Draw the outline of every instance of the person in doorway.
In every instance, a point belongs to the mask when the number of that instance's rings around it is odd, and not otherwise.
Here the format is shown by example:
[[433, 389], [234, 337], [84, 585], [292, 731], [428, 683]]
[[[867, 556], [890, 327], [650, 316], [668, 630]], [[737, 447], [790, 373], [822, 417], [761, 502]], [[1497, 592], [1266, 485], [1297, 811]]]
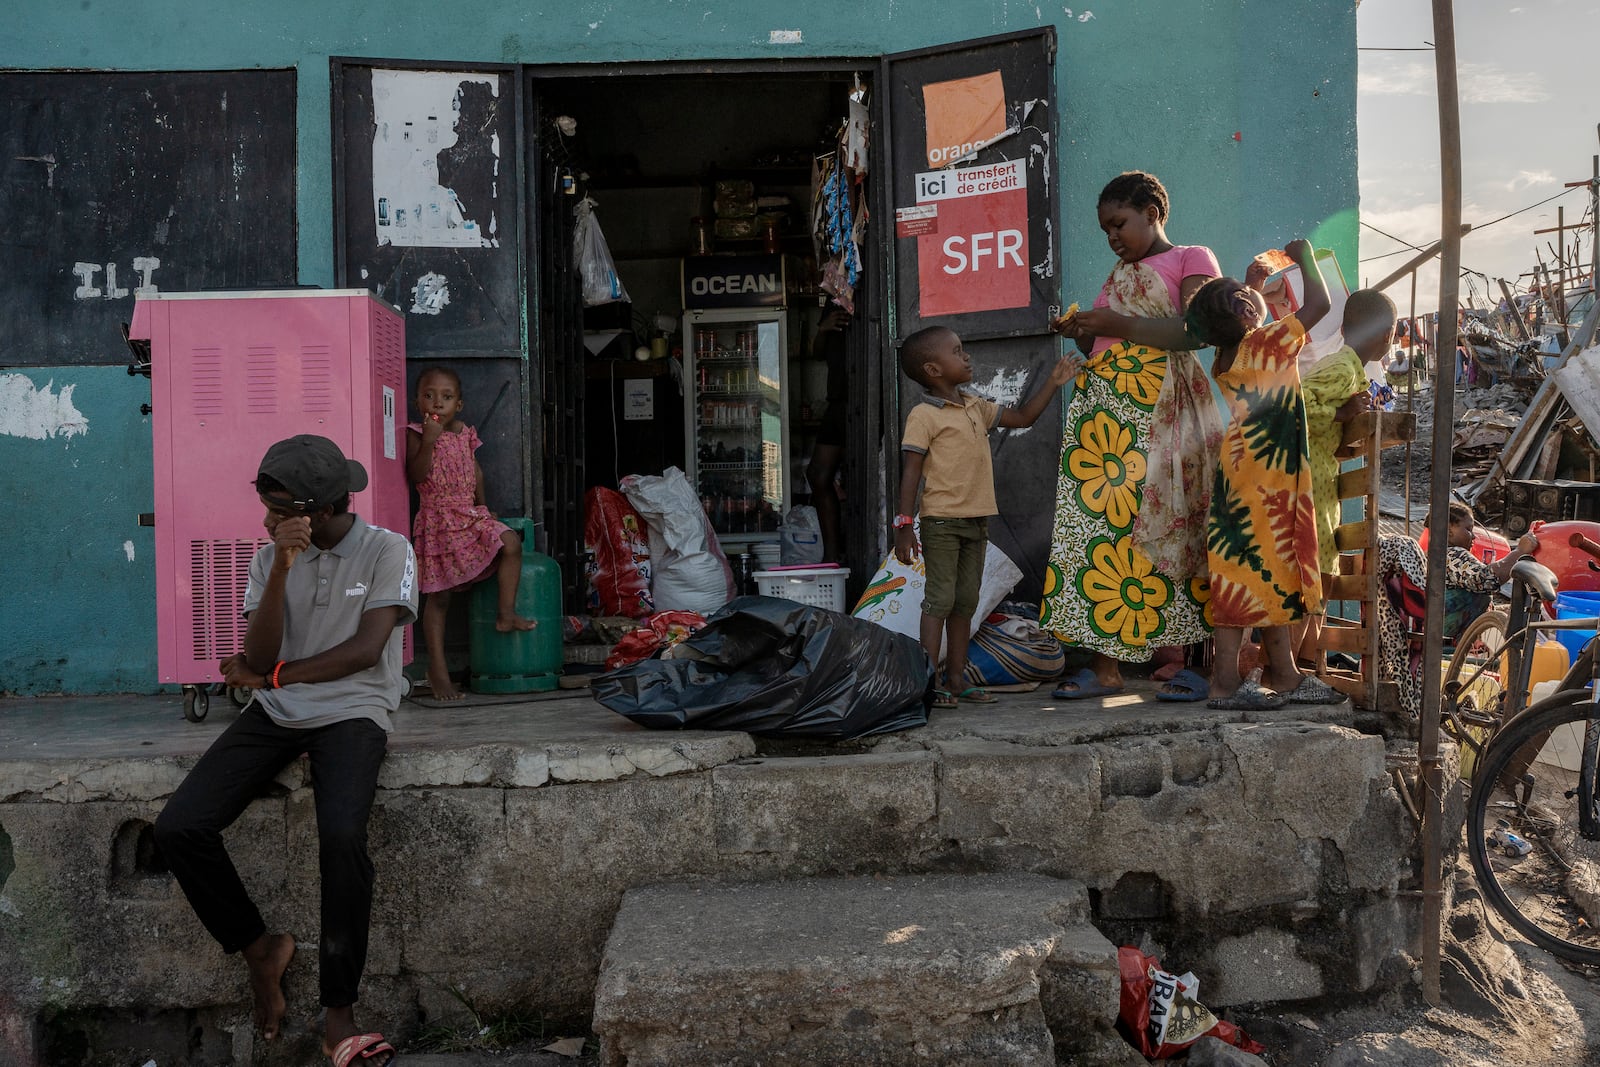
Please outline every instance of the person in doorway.
[[498, 583], [497, 631], [506, 632], [533, 630], [538, 622], [515, 614], [522, 565], [522, 542], [516, 533], [495, 518], [485, 504], [484, 476], [474, 454], [481, 444], [474, 428], [458, 419], [465, 402], [458, 374], [445, 367], [429, 367], [417, 379], [415, 402], [421, 421], [407, 426], [407, 474], [419, 493], [419, 508], [413, 524], [413, 541], [420, 563], [420, 590], [428, 596], [423, 613], [423, 629], [428, 659], [427, 678], [435, 700], [459, 701], [463, 696], [449, 675], [445, 649], [446, 618], [451, 593], [466, 590], [493, 573]]
[[846, 446], [846, 415], [849, 392], [846, 332], [852, 316], [842, 308], [834, 305], [819, 320], [814, 345], [816, 354], [826, 360], [827, 387], [826, 406], [806, 474], [821, 530], [825, 562], [838, 562], [842, 556], [840, 528], [841, 500], [836, 482]]
[[[924, 389], [924, 396], [909, 414], [902, 440], [903, 469], [897, 512], [893, 520], [895, 556], [908, 566], [919, 549], [913, 526], [921, 486], [921, 545], [926, 579], [920, 629], [921, 642], [935, 668], [935, 708], [955, 707], [959, 700], [985, 704], [996, 701], [984, 688], [964, 686], [972, 614], [976, 611], [987, 545], [987, 518], [998, 512], [988, 436], [996, 427], [1032, 427], [1060, 387], [1076, 373], [1082, 362], [1070, 356], [1059, 359], [1045, 383], [1017, 408], [1005, 407], [961, 389], [972, 380], [972, 363], [957, 334], [946, 327], [927, 327], [907, 337], [900, 351], [901, 370]], [[945, 646], [945, 684], [937, 684], [941, 645]]]
[[[1302, 381], [1311, 468], [1311, 485], [1318, 543], [1319, 569], [1322, 574], [1337, 574], [1339, 555], [1334, 535], [1341, 515], [1337, 484], [1340, 462], [1334, 457], [1343, 439], [1345, 425], [1370, 406], [1371, 396], [1364, 367], [1387, 353], [1396, 324], [1396, 306], [1383, 292], [1363, 288], [1348, 295], [1342, 318], [1343, 347], [1319, 361]], [[1321, 649], [1322, 612], [1308, 615], [1302, 637], [1295, 643], [1301, 668], [1315, 672]]]
[[304, 753], [309, 757], [318, 831], [321, 887], [319, 965], [321, 1002], [326, 1008], [324, 1051], [341, 1067], [358, 1057], [376, 1067], [394, 1059], [394, 1049], [378, 1034], [362, 1033], [353, 1017], [366, 956], [375, 870], [367, 853], [367, 826], [391, 721], [401, 695], [402, 629], [416, 618], [415, 558], [404, 536], [369, 525], [349, 509], [350, 494], [367, 486], [367, 472], [325, 437], [302, 435], [275, 443], [262, 458], [254, 485], [265, 511], [263, 523], [271, 539], [252, 559], [243, 609], [248, 620], [242, 651], [219, 664], [226, 685], [251, 689], [252, 700], [182, 782], [155, 822], [157, 845], [197, 915], [225, 952], [242, 954], [249, 973], [256, 1025], [268, 1041], [278, 1037], [286, 1007], [281, 982], [297, 948], [291, 934], [270, 931], [228, 857], [221, 835], [287, 764]]
[[[1187, 313], [1192, 335], [1217, 348], [1212, 370], [1230, 412], [1230, 423], [1221, 445], [1211, 501], [1207, 537], [1216, 654], [1209, 707], [1239, 711], [1278, 707], [1285, 703], [1322, 704], [1340, 700], [1328, 684], [1299, 672], [1292, 653], [1292, 631], [1306, 616], [1321, 611], [1321, 588], [1305, 414], [1297, 358], [1310, 332], [1326, 314], [1331, 303], [1310, 242], [1296, 238], [1283, 249], [1301, 269], [1304, 296], [1297, 312], [1265, 326], [1266, 305], [1259, 290], [1271, 268], [1254, 263], [1245, 283], [1226, 277], [1209, 282], [1198, 291]], [[1264, 679], [1240, 678], [1240, 649], [1249, 630], [1261, 628], [1266, 663]]]
[[[1205, 517], [1222, 427], [1210, 384], [1191, 350], [1196, 346], [1184, 329], [1183, 310], [1200, 286], [1221, 273], [1213, 252], [1202, 246], [1176, 246], [1165, 235], [1170, 206], [1167, 191], [1156, 176], [1133, 170], [1106, 184], [1097, 202], [1100, 224], [1118, 261], [1090, 310], [1070, 312], [1052, 325], [1088, 356], [1066, 413], [1049, 563], [1040, 623], [1066, 643], [1093, 653], [1092, 665], [1065, 680], [1052, 695], [1065, 701], [1114, 693], [1123, 687], [1121, 663], [1149, 661], [1158, 646], [1191, 645], [1209, 636]], [[1168, 680], [1160, 696], [1170, 700], [1205, 699], [1208, 683], [1194, 671], [1182, 670]]]

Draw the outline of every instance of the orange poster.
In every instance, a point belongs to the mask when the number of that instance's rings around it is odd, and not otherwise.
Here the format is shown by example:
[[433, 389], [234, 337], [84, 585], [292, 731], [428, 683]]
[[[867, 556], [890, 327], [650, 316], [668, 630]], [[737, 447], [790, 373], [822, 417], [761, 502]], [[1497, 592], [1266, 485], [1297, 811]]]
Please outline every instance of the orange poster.
[[928, 84], [923, 87], [926, 118], [927, 160], [930, 167], [941, 168], [970, 155], [1000, 137], [1006, 130], [1005, 94], [1000, 71], [957, 80]]

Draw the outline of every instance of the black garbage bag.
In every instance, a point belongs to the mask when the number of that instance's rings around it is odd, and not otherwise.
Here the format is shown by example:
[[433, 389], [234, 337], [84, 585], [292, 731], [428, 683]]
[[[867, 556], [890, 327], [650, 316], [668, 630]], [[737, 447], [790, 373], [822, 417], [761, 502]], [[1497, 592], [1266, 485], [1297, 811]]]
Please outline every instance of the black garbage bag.
[[870, 622], [783, 599], [747, 595], [733, 600], [681, 644], [671, 660], [651, 658], [594, 677], [591, 692], [601, 704], [645, 727], [739, 730], [762, 736], [809, 737], [838, 740], [926, 725], [934, 670], [918, 642]]

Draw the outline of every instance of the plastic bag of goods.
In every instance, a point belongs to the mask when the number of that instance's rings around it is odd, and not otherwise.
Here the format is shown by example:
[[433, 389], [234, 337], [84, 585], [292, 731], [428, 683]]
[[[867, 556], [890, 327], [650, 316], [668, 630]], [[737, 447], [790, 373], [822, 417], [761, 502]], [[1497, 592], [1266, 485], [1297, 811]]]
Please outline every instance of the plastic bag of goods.
[[[901, 564], [891, 551], [885, 558], [852, 611], [854, 617], [864, 619], [919, 640], [922, 603], [926, 578], [923, 557], [918, 553], [909, 565]], [[982, 622], [1011, 591], [1022, 578], [1021, 570], [992, 542], [987, 545], [977, 607], [972, 618], [972, 627], [975, 632]], [[920, 521], [915, 529], [920, 545]], [[941, 663], [944, 657], [944, 647], [941, 643]]]
[[822, 562], [824, 549], [819, 518], [814, 507], [807, 505], [801, 505], [791, 508], [778, 529], [781, 541], [781, 563], [785, 566], [806, 566]]
[[587, 307], [630, 299], [619, 275], [598, 221], [594, 213], [595, 201], [586, 197], [575, 207], [574, 255], [582, 283], [583, 302]]
[[1173, 975], [1161, 970], [1159, 960], [1133, 947], [1123, 946], [1117, 950], [1121, 985], [1118, 1028], [1140, 1053], [1149, 1058], [1164, 1059], [1183, 1053], [1200, 1037], [1211, 1036], [1252, 1054], [1260, 1054], [1266, 1049], [1234, 1024], [1222, 1021], [1198, 1002], [1198, 981], [1192, 973]]
[[630, 475], [622, 479], [620, 489], [647, 523], [652, 571], [651, 593], [657, 611], [680, 610], [709, 615], [723, 606], [736, 592], [732, 571], [699, 500], [681, 468], [670, 467], [661, 475]]
[[595, 677], [590, 692], [605, 706], [647, 728], [738, 730], [761, 736], [787, 736], [839, 740], [926, 725], [933, 669], [917, 641], [847, 616], [777, 598], [748, 596], [735, 599], [674, 650], [672, 659], [649, 659]]
[[584, 536], [588, 559], [589, 609], [593, 615], [638, 618], [650, 615], [656, 610], [651, 595], [651, 560], [649, 539], [645, 521], [621, 493], [602, 487], [593, 487], [584, 496]]

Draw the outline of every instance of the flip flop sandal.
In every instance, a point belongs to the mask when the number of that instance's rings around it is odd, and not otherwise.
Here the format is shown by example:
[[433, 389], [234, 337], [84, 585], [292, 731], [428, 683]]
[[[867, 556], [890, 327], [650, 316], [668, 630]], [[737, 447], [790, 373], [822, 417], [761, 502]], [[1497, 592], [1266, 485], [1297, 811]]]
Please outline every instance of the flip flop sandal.
[[932, 707], [948, 709], [958, 707], [959, 703], [956, 697], [947, 690], [935, 688], [932, 701]]
[[1284, 707], [1288, 702], [1288, 697], [1267, 689], [1255, 682], [1246, 680], [1232, 696], [1207, 700], [1207, 707], [1216, 710], [1272, 710]]
[[959, 695], [959, 700], [979, 704], [992, 704], [997, 702], [997, 698], [982, 687], [975, 686], [962, 691]]
[[1052, 698], [1059, 700], [1072, 700], [1106, 696], [1121, 692], [1120, 687], [1111, 687], [1101, 684], [1092, 669], [1084, 667], [1052, 691]]
[[1174, 691], [1157, 691], [1156, 698], [1161, 701], [1170, 702], [1195, 702], [1209, 699], [1210, 682], [1191, 669], [1182, 669], [1166, 681], [1165, 685]]
[[1321, 705], [1343, 703], [1344, 696], [1328, 684], [1312, 676], [1306, 676], [1288, 696], [1288, 702], [1297, 705]]
[[367, 1033], [346, 1038], [335, 1047], [331, 1057], [335, 1067], [346, 1067], [359, 1061], [363, 1066], [371, 1063], [371, 1067], [386, 1067], [396, 1059], [396, 1050], [378, 1033]]

